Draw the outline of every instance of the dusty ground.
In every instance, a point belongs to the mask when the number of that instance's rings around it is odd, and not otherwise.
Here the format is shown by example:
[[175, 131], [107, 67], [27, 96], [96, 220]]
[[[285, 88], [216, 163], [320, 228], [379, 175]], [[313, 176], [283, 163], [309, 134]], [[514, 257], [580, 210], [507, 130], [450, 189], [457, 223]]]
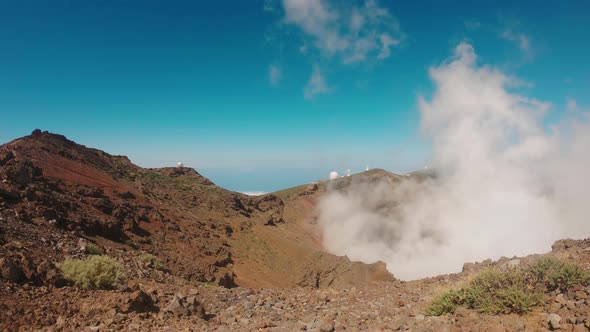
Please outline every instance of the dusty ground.
[[[433, 296], [444, 290], [460, 284], [472, 275], [485, 268], [525, 262], [532, 257], [466, 265], [463, 273], [410, 282], [378, 282], [362, 287], [316, 289], [304, 288], [239, 288], [228, 289], [211, 285], [190, 283], [183, 279], [160, 277], [165, 283], [135, 279], [127, 289], [114, 291], [86, 291], [71, 287], [58, 288], [42, 286], [21, 285], [3, 281], [0, 290], [0, 320], [5, 330], [97, 330], [176, 331], [180, 330], [199, 331], [292, 331], [296, 330], [323, 331], [365, 330], [372, 331], [541, 331], [550, 329], [550, 314], [560, 315], [559, 329], [565, 331], [587, 331], [590, 324], [590, 288], [573, 288], [564, 293], [555, 293], [547, 297], [545, 303], [526, 315], [484, 315], [472, 310], [459, 309], [454, 313], [435, 318], [423, 315]], [[575, 262], [585, 267], [590, 266], [590, 241], [559, 242], [550, 255]], [[195, 311], [168, 311], [175, 297], [182, 299], [195, 297], [205, 311], [205, 315], [200, 315]], [[150, 298], [150, 305], [137, 301], [139, 292]], [[138, 302], [133, 310], [128, 308]]]
[[[57, 331], [296, 331], [364, 331], [543, 331], [549, 329], [568, 331], [588, 331], [590, 324], [590, 288], [576, 287], [547, 295], [542, 304], [526, 315], [488, 315], [460, 308], [452, 314], [429, 318], [424, 313], [432, 298], [444, 291], [462, 285], [484, 268], [526, 264], [532, 257], [465, 264], [462, 273], [409, 282], [396, 281], [382, 263], [363, 264], [329, 254], [323, 250], [313, 211], [316, 201], [326, 191], [325, 184], [309, 184], [259, 197], [250, 197], [220, 188], [190, 168], [144, 169], [132, 164], [126, 157], [114, 156], [76, 144], [62, 136], [36, 131], [31, 135], [0, 146], [0, 331], [52, 330]], [[115, 290], [82, 290], [69, 285], [61, 276], [56, 264], [67, 258], [86, 258], [88, 245], [95, 245], [123, 265], [128, 277], [127, 285]], [[586, 270], [590, 269], [590, 240], [576, 241], [567, 240], [556, 243], [549, 255], [578, 264]], [[362, 175], [371, 180], [385, 179], [394, 185], [400, 178], [385, 171], [375, 170]], [[140, 256], [151, 253], [163, 262], [162, 270], [143, 262]]]

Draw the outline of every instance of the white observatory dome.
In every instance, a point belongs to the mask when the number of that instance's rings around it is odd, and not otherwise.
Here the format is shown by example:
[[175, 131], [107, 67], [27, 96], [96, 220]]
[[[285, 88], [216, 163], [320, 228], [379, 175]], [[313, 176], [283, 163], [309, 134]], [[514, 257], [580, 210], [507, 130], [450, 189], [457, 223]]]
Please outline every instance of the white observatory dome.
[[178, 168], [180, 168], [184, 167], [184, 164], [182, 162], [178, 162], [177, 165]]
[[332, 171], [331, 173], [330, 171], [329, 178], [331, 180], [333, 180], [338, 178], [338, 173], [336, 171]]

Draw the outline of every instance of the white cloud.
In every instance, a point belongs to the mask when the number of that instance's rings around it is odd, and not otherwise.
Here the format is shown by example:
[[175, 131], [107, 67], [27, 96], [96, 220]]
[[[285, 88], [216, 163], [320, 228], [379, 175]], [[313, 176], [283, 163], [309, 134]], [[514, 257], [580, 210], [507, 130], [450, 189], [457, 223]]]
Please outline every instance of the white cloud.
[[321, 72], [318, 65], [314, 65], [311, 76], [304, 90], [304, 95], [305, 99], [313, 99], [314, 96], [318, 94], [326, 94], [329, 90], [324, 77]]
[[423, 132], [432, 144], [431, 164], [438, 174], [436, 178], [417, 181], [411, 179], [397, 183], [360, 183], [347, 190], [331, 190], [319, 203], [319, 224], [323, 229], [324, 246], [332, 252], [369, 263], [378, 260], [384, 260], [392, 273], [402, 279], [411, 279], [460, 271], [464, 262], [546, 252], [556, 239], [586, 237], [590, 232], [588, 196], [590, 189], [590, 123], [588, 113], [566, 114], [567, 119], [547, 131], [543, 123], [550, 104], [517, 93], [511, 87], [519, 82], [496, 68], [478, 65], [476, 53], [471, 45], [461, 42], [449, 60], [428, 70], [435, 88], [431, 98], [419, 98], [418, 104]]
[[390, 49], [391, 46], [395, 46], [399, 44], [399, 40], [394, 39], [390, 36], [387, 34], [382, 34], [380, 37], [380, 42], [381, 40], [382, 47], [381, 51], [377, 57], [380, 59], [388, 58], [389, 57], [391, 52]]
[[578, 104], [577, 103], [575, 99], [568, 97], [566, 100], [566, 109], [569, 111], [575, 111], [579, 110]]
[[531, 49], [531, 43], [529, 37], [522, 33], [516, 33], [509, 29], [507, 29], [502, 33], [501, 37], [506, 40], [516, 43], [521, 51], [525, 52], [529, 52]]
[[322, 55], [330, 57], [339, 57], [344, 64], [356, 63], [366, 60], [371, 56], [380, 59], [388, 58], [391, 53], [390, 48], [398, 44], [402, 36], [397, 21], [386, 8], [380, 7], [375, 0], [365, 0], [362, 6], [343, 6], [344, 2], [340, 3], [336, 6], [330, 6], [329, 1], [313, 0], [282, 0], [285, 13], [284, 22], [297, 27], [304, 33], [305, 38], [311, 40], [310, 45], [314, 46]]
[[245, 191], [247, 192], [243, 192], [241, 193], [249, 196], [259, 196], [267, 194], [267, 192], [259, 191]]
[[270, 65], [268, 69], [268, 76], [269, 82], [273, 85], [278, 85], [282, 78], [282, 72], [280, 68], [276, 65]]

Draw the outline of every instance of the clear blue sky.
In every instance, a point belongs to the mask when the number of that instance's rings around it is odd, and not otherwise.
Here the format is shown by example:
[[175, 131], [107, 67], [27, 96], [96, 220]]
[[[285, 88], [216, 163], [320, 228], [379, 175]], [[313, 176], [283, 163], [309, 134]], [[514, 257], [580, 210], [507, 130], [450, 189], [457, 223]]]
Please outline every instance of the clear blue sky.
[[63, 1], [6, 0], [0, 2], [0, 143], [22, 136], [37, 128], [66, 135], [69, 139], [116, 154], [123, 154], [142, 167], [159, 167], [184, 162], [226, 188], [239, 191], [270, 191], [326, 177], [329, 170], [362, 170], [366, 165], [398, 171], [410, 170], [428, 164], [429, 146], [420, 136], [416, 97], [432, 91], [427, 69], [445, 60], [460, 41], [470, 41], [483, 63], [491, 64], [528, 83], [526, 95], [553, 103], [553, 112], [565, 111], [567, 100], [581, 106], [590, 104], [590, 1], [526, 1], [515, 3], [504, 1], [359, 1], [346, 3], [339, 1], [151, 1], [147, 0]]

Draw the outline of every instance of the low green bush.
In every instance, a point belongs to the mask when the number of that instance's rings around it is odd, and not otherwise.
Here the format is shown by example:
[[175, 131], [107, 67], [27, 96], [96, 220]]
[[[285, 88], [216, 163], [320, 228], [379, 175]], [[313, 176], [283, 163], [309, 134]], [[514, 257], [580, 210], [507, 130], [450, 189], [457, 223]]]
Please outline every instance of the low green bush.
[[501, 271], [492, 269], [483, 272], [470, 281], [466, 287], [448, 291], [435, 298], [425, 312], [427, 315], [436, 316], [454, 312], [457, 307], [461, 306], [491, 314], [508, 313], [522, 314], [528, 312], [536, 305], [543, 301], [544, 294], [556, 290], [564, 291], [568, 288], [575, 285], [588, 285], [590, 281], [590, 274], [574, 264], [567, 263], [551, 258], [541, 258], [524, 267], [514, 268]]
[[464, 289], [460, 289], [456, 290], [451, 290], [444, 293], [434, 299], [429, 307], [425, 311], [426, 315], [433, 316], [439, 316], [446, 313], [450, 313], [454, 312], [456, 308], [460, 305], [465, 302], [465, 298], [466, 294]]
[[86, 253], [89, 255], [103, 255], [104, 253], [102, 249], [98, 246], [92, 243], [88, 243], [88, 244], [86, 247]]
[[139, 256], [140, 261], [141, 261], [147, 266], [153, 268], [157, 270], [164, 270], [164, 265], [163, 263], [160, 259], [153, 255], [148, 253], [146, 253]]
[[91, 256], [83, 260], [77, 259], [66, 259], [64, 262], [57, 264], [64, 278], [74, 285], [83, 289], [115, 289], [124, 284], [126, 280], [126, 275], [123, 266], [114, 259], [107, 256]]
[[557, 290], [564, 291], [568, 288], [575, 285], [587, 285], [590, 281], [590, 274], [579, 267], [578, 265], [564, 262], [551, 258], [544, 257], [534, 262], [529, 268], [530, 273], [533, 281], [541, 286], [545, 287], [546, 291], [550, 291]]

